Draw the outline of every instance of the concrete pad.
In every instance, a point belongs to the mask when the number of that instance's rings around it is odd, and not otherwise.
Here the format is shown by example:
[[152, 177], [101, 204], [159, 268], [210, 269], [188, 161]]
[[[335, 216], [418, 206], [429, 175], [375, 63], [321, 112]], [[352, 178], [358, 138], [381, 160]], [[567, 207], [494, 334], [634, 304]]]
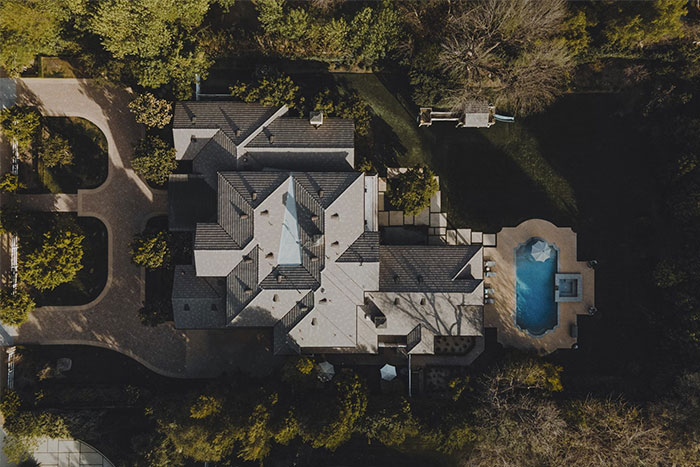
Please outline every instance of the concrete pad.
[[434, 227], [447, 227], [447, 217], [446, 213], [431, 213], [430, 216], [430, 225]]
[[442, 192], [438, 191], [431, 197], [430, 204], [430, 209], [431, 213], [436, 212], [441, 212], [441, 193]]
[[404, 215], [403, 211], [389, 211], [389, 225], [392, 226], [402, 226], [403, 224]]
[[430, 216], [429, 209], [426, 208], [414, 217], [414, 224], [417, 225], [429, 225], [430, 223]]
[[404, 224], [409, 225], [413, 225], [414, 223], [414, 216], [412, 215], [404, 215]]
[[486, 246], [496, 246], [496, 234], [490, 233], [492, 234], [488, 234], [486, 233], [484, 234], [483, 235], [483, 245]]
[[40, 452], [33, 455], [34, 460], [36, 460], [39, 465], [48, 467], [51, 466], [58, 466], [58, 453], [53, 452], [49, 453], [45, 452]]
[[47, 439], [47, 452], [58, 452], [59, 450], [59, 440], [57, 439]]
[[457, 244], [460, 245], [466, 245], [471, 244], [471, 229], [457, 229]]
[[450, 229], [446, 231], [446, 239], [448, 244], [451, 245], [457, 245], [457, 231], [453, 229]]
[[385, 210], [385, 195], [383, 192], [379, 192], [378, 195], [378, 211], [382, 211]]
[[471, 234], [471, 243], [474, 244], [481, 244], [483, 240], [483, 233], [481, 232], [474, 232], [474, 230]]
[[58, 440], [58, 452], [63, 453], [71, 453], [75, 452], [76, 453], [80, 452], [80, 445], [79, 441], [69, 440]]
[[387, 191], [387, 183], [386, 178], [380, 177], [378, 177], [378, 192], [382, 193]]
[[92, 464], [101, 465], [103, 456], [101, 454], [94, 452], [84, 452], [79, 455], [79, 460], [80, 464]]
[[447, 231], [446, 227], [437, 227], [436, 229], [435, 227], [436, 234], [442, 236], [446, 236], [446, 231]]
[[378, 214], [378, 223], [380, 227], [387, 226], [389, 225], [389, 213], [386, 211], [379, 211]]

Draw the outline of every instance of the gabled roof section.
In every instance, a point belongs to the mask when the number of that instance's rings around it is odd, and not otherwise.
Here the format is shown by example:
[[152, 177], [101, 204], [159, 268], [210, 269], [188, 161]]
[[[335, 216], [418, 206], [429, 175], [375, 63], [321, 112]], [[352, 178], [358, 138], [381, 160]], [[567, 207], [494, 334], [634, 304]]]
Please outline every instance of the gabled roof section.
[[185, 101], [175, 103], [173, 122], [173, 129], [185, 128], [192, 129], [208, 129], [219, 128], [236, 146], [267, 121], [279, 108], [266, 106], [260, 104], [230, 101]]
[[214, 250], [239, 249], [240, 247], [222, 227], [216, 223], [198, 223], [195, 232], [193, 250]]
[[351, 119], [325, 118], [323, 124], [318, 127], [311, 125], [307, 119], [289, 117], [277, 118], [245, 146], [249, 148], [354, 148], [354, 124]]
[[172, 303], [176, 328], [183, 329], [202, 329], [222, 327], [225, 323], [225, 284], [223, 278], [208, 278], [196, 277], [193, 265], [176, 265], [175, 270], [172, 297]]
[[457, 246], [414, 246], [380, 245], [379, 250], [380, 271], [379, 284], [380, 291], [404, 292], [441, 292], [445, 293], [454, 292], [471, 293], [482, 281], [478, 279], [454, 279], [472, 257], [480, 250], [481, 246], [477, 245]]
[[303, 266], [277, 265], [273, 271], [260, 282], [260, 287], [264, 289], [280, 289], [315, 290], [320, 286], [320, 282]]
[[257, 206], [281, 185], [290, 175], [284, 172], [225, 172], [219, 174], [219, 179], [223, 181], [238, 193], [242, 201], [246, 203], [253, 208], [257, 208]]
[[294, 172], [295, 179], [324, 210], [357, 179], [363, 175], [358, 172], [306, 172], [298, 173]]
[[367, 231], [361, 235], [338, 257], [337, 262], [352, 262], [356, 263], [375, 262], [379, 262], [379, 232], [373, 232]]
[[193, 171], [203, 176], [206, 181], [213, 189], [217, 189], [217, 172], [235, 170], [237, 167], [237, 162], [235, 154], [236, 149], [233, 141], [220, 130], [219, 130], [202, 148], [193, 160]]
[[226, 285], [227, 289], [226, 298], [226, 317], [228, 324], [253, 299], [260, 289], [257, 282], [258, 278], [258, 270], [259, 252], [256, 246], [232, 271], [226, 278]]

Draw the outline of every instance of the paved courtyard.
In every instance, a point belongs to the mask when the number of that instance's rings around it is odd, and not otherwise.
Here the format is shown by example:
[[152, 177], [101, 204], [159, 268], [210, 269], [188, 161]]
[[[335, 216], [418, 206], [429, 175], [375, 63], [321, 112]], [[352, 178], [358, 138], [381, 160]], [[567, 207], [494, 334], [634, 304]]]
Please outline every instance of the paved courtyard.
[[143, 128], [136, 123], [126, 106], [132, 97], [125, 91], [96, 85], [86, 80], [72, 79], [24, 79], [17, 82], [17, 102], [36, 105], [44, 115], [82, 117], [94, 123], [105, 135], [108, 145], [109, 168], [107, 180], [96, 189], [79, 190], [77, 195], [16, 195], [14, 200], [27, 209], [46, 211], [77, 211], [78, 216], [95, 216], [105, 224], [108, 234], [108, 275], [105, 288], [95, 300], [83, 306], [43, 307], [32, 313], [29, 320], [16, 331], [14, 344], [80, 344], [100, 346], [122, 352], [161, 374], [185, 377], [212, 376], [237, 365], [234, 361], [205, 359], [210, 347], [207, 335], [200, 332], [192, 340], [186, 331], [177, 330], [170, 324], [148, 327], [141, 324], [137, 314], [145, 295], [143, 270], [130, 262], [129, 245], [135, 234], [141, 232], [149, 218], [167, 213], [167, 192], [160, 190], [152, 190], [130, 167], [131, 147], [143, 134]]

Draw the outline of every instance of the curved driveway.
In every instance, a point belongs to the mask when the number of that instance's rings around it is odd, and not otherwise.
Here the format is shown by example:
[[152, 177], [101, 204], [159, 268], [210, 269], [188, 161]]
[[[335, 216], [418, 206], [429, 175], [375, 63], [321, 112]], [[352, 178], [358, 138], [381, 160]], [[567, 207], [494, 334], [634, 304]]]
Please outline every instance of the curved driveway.
[[28, 322], [19, 328], [16, 343], [55, 344], [83, 344], [100, 346], [116, 350], [132, 357], [157, 372], [172, 376], [199, 376], [200, 371], [187, 369], [188, 337], [185, 332], [174, 329], [171, 324], [164, 324], [154, 328], [141, 325], [137, 313], [144, 296], [142, 270], [130, 262], [129, 245], [134, 235], [142, 230], [147, 219], [153, 216], [167, 213], [167, 195], [165, 191], [153, 190], [129, 167], [133, 143], [143, 135], [143, 128], [135, 122], [127, 107], [130, 96], [126, 91], [91, 84], [88, 80], [66, 79], [26, 79], [18, 81], [18, 101], [37, 105], [45, 115], [81, 117], [90, 121], [102, 130], [108, 143], [109, 170], [107, 180], [97, 189], [77, 191], [77, 211], [79, 216], [92, 216], [100, 219], [106, 226], [108, 233], [108, 274], [106, 286], [98, 298], [84, 306], [42, 307], [32, 313]]

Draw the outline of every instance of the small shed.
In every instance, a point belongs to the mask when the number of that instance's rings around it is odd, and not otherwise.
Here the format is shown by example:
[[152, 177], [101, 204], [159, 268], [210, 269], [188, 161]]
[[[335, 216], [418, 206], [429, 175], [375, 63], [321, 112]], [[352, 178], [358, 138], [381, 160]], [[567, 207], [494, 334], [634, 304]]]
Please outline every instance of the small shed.
[[478, 128], [488, 128], [495, 123], [494, 115], [495, 113], [495, 106], [481, 100], [472, 100], [465, 103], [462, 115], [458, 125], [463, 127]]

